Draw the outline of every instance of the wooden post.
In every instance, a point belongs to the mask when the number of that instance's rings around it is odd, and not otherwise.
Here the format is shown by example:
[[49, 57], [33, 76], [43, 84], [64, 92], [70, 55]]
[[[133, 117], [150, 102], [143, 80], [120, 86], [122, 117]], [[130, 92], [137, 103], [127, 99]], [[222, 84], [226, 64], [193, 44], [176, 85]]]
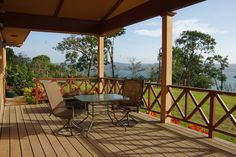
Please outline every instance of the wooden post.
[[211, 138], [215, 135], [213, 134], [215, 122], [216, 104], [216, 100], [215, 93], [211, 92], [213, 93], [210, 93], [210, 108], [209, 123], [209, 128], [208, 137]]
[[172, 12], [169, 12], [162, 16], [162, 67], [161, 86], [161, 116], [160, 116], [162, 124], [163, 123], [170, 122], [170, 121], [169, 117], [167, 120], [167, 110], [170, 108], [171, 104], [171, 98], [169, 93], [168, 95], [168, 88], [167, 86], [172, 84], [172, 16], [174, 16], [176, 14]]
[[4, 107], [5, 101], [5, 79], [6, 63], [6, 50], [1, 40], [0, 45], [0, 109], [2, 112]]
[[104, 78], [104, 37], [99, 36], [98, 39], [98, 75], [99, 85], [98, 83], [99, 94], [102, 93], [103, 85], [103, 83], [101, 79]]

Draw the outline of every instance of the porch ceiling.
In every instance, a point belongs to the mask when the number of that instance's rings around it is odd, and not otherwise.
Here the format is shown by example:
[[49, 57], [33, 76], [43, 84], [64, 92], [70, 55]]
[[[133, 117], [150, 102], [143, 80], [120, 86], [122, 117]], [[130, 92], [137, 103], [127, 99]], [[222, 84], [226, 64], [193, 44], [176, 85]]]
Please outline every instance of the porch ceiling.
[[166, 12], [170, 12], [205, 0], [134, 0], [130, 1], [126, 0], [53, 0], [4, 0], [1, 4], [0, 22], [1, 22], [3, 36], [6, 43], [12, 45], [19, 45], [23, 43], [28, 34], [32, 30], [37, 31], [58, 32], [87, 34], [108, 35], [115, 32], [121, 28], [147, 19], [161, 15]]

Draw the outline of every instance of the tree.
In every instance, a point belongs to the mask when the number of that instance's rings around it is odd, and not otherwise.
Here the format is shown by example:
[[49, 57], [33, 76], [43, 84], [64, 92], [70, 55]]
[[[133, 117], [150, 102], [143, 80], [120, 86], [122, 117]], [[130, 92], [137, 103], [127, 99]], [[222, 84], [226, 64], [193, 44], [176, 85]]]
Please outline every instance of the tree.
[[[229, 64], [228, 61], [228, 57], [224, 57], [220, 55], [215, 55], [211, 57], [208, 57], [207, 59], [206, 66], [206, 70], [209, 76], [210, 75], [211, 77], [214, 81], [215, 85], [218, 91], [219, 90], [223, 90], [224, 88], [224, 83], [226, 82], [227, 78], [225, 74], [223, 72], [228, 65]], [[219, 64], [219, 67], [216, 66], [215, 63]], [[219, 84], [220, 82], [220, 86]]]
[[[93, 36], [85, 35], [73, 35], [67, 38], [64, 38], [64, 40], [56, 45], [55, 49], [62, 52], [63, 53], [65, 53], [66, 62], [69, 66], [70, 68], [75, 69], [81, 71], [87, 70], [87, 76], [91, 76], [90, 75], [92, 68], [97, 68], [98, 56], [97, 54], [98, 50], [98, 42], [97, 37]], [[104, 47], [105, 45], [104, 54], [104, 64], [108, 64], [108, 57], [107, 55], [110, 48], [110, 42], [105, 42]]]
[[115, 71], [114, 58], [114, 49], [115, 41], [114, 43], [115, 38], [124, 34], [125, 34], [125, 30], [123, 27], [118, 33], [113, 36], [109, 37], [106, 37], [105, 40], [105, 44], [107, 41], [107, 45], [110, 45], [110, 49], [109, 47], [108, 52], [110, 59], [112, 72], [112, 76], [114, 79], [115, 75]]
[[137, 61], [137, 63], [135, 58], [132, 58], [128, 61], [130, 61], [130, 66], [128, 67], [130, 71], [131, 69], [131, 77], [134, 78], [138, 78], [142, 75], [139, 75], [139, 71], [140, 72], [144, 70], [142, 67], [142, 65], [140, 61]]
[[[175, 58], [175, 60], [178, 60], [180, 65], [184, 67], [183, 71], [180, 71], [180, 75], [184, 81], [185, 79], [186, 81], [186, 85], [189, 86], [198, 86], [202, 87], [203, 84], [200, 85], [197, 78], [200, 76], [202, 76], [198, 79], [204, 80], [208, 80], [201, 78], [204, 76], [203, 71], [203, 62], [204, 58], [203, 54], [213, 54], [214, 52], [214, 47], [216, 44], [215, 39], [213, 39], [210, 35], [206, 34], [196, 31], [184, 31], [176, 41], [176, 49], [179, 54], [176, 56], [180, 55], [182, 59], [179, 59], [179, 60]], [[196, 84], [197, 80], [198, 84]]]
[[48, 77], [48, 76], [50, 69], [51, 64], [50, 57], [49, 57], [46, 55], [40, 55], [38, 56], [37, 56], [33, 58], [31, 64], [32, 62], [32, 69], [35, 74], [39, 77]]
[[21, 95], [24, 87], [32, 87], [34, 83], [34, 75], [31, 69], [30, 62], [32, 61], [27, 57], [26, 57], [22, 54], [21, 53], [16, 55], [13, 50], [14, 49], [8, 48], [6, 49], [7, 53], [7, 58], [6, 77], [6, 81], [8, 85], [12, 86], [16, 93], [17, 93], [20, 95]]

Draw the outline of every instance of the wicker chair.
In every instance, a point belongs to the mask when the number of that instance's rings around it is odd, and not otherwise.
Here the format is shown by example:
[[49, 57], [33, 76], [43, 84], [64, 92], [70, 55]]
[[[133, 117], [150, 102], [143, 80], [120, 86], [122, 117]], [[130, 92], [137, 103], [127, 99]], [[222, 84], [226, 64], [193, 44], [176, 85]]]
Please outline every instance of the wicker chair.
[[[73, 135], [72, 130], [73, 129], [74, 129], [82, 131], [82, 129], [79, 125], [79, 124], [74, 121], [74, 114], [75, 112], [74, 107], [75, 103], [79, 103], [80, 102], [71, 101], [70, 99], [69, 103], [65, 103], [67, 102], [64, 100], [60, 91], [60, 88], [56, 82], [44, 82], [43, 84], [46, 94], [48, 98], [50, 108], [53, 115], [62, 119], [66, 119], [67, 120], [63, 127], [60, 128], [56, 130], [55, 131], [56, 134], [60, 134], [60, 131], [64, 130], [62, 129], [68, 130], [69, 128], [70, 132], [70, 135]], [[84, 108], [81, 104], [81, 110], [84, 109]], [[79, 106], [78, 104], [75, 105]]]
[[119, 120], [116, 123], [117, 125], [122, 126], [129, 127], [133, 126], [137, 124], [137, 122], [134, 118], [130, 116], [130, 112], [137, 112], [139, 111], [139, 107], [144, 104], [143, 103], [142, 99], [143, 93], [144, 81], [142, 80], [125, 80], [124, 82], [122, 95], [129, 97], [129, 100], [125, 101], [122, 102], [117, 105], [116, 109], [122, 110], [124, 112], [124, 116]]

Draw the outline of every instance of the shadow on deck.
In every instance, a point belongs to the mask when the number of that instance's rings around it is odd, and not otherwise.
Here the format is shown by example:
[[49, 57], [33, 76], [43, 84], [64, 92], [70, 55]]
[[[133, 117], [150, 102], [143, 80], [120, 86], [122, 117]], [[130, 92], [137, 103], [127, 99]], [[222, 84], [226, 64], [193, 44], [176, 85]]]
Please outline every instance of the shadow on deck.
[[[52, 131], [62, 126], [63, 121], [53, 116], [48, 117], [49, 113], [46, 103], [40, 105], [9, 105], [5, 107], [0, 119], [1, 134], [0, 138], [0, 156], [51, 156], [112, 156], [182, 156], [236, 156], [236, 146], [232, 144], [223, 143], [217, 140], [209, 139], [203, 135], [182, 127], [170, 124], [161, 124], [155, 119], [144, 114], [135, 114], [139, 122], [134, 128], [128, 128], [126, 132], [125, 132], [124, 128], [114, 126], [106, 115], [98, 115], [95, 123], [87, 139], [83, 134], [78, 134], [72, 137], [59, 136], [55, 136]], [[82, 127], [86, 128], [88, 126], [88, 122], [84, 122]]]

